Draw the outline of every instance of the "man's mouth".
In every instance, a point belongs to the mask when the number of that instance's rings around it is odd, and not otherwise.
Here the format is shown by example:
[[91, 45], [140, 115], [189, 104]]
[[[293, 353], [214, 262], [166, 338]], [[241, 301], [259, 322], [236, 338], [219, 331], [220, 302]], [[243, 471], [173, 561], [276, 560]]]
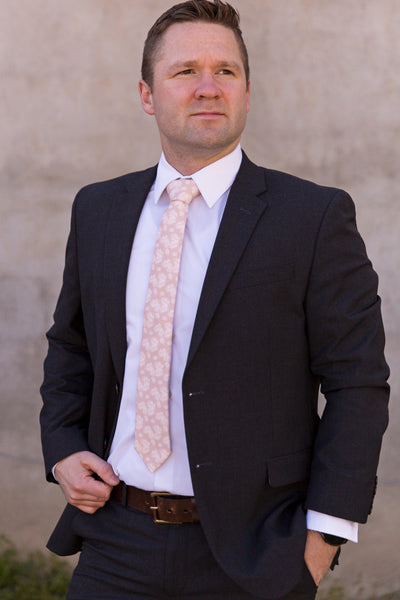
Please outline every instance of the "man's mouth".
[[208, 119], [218, 118], [224, 115], [224, 113], [216, 111], [200, 111], [198, 112], [192, 113], [192, 115], [191, 116]]

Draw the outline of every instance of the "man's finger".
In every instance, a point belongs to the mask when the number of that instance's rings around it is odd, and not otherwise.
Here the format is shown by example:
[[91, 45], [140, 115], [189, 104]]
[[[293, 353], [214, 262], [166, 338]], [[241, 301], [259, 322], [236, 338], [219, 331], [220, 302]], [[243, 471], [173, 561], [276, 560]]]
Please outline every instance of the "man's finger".
[[86, 468], [97, 474], [100, 479], [106, 484], [110, 486], [116, 486], [119, 482], [119, 478], [115, 474], [110, 464], [94, 454], [88, 453], [88, 456], [84, 459], [83, 463]]

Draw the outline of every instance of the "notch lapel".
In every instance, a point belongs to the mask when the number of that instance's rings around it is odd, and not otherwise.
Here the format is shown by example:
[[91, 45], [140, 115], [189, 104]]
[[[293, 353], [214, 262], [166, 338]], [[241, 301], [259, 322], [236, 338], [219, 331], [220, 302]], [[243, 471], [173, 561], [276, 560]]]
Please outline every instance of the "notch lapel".
[[146, 198], [156, 175], [156, 166], [145, 171], [127, 176], [126, 181], [126, 189], [113, 199], [112, 209], [110, 210], [105, 242], [104, 271], [105, 319], [111, 353], [118, 380], [122, 382], [123, 378], [127, 346], [126, 337], [126, 283], [132, 245], [140, 215]]
[[187, 366], [191, 363], [231, 277], [259, 219], [266, 209], [268, 203], [264, 170], [249, 161], [244, 153], [243, 160], [237, 176], [232, 186], [214, 246], [205, 278], [194, 325], [188, 357]]

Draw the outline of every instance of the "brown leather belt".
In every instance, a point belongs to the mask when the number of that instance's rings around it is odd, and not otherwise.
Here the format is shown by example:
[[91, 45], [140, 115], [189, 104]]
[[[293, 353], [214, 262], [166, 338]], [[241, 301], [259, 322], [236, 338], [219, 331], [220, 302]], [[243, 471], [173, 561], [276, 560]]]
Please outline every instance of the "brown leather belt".
[[121, 482], [113, 489], [112, 498], [116, 499], [126, 506], [136, 509], [152, 516], [155, 523], [167, 523], [171, 524], [194, 523], [199, 523], [199, 519], [194, 498], [185, 496], [176, 495], [165, 492], [151, 492], [139, 489], [133, 486], [129, 486]]

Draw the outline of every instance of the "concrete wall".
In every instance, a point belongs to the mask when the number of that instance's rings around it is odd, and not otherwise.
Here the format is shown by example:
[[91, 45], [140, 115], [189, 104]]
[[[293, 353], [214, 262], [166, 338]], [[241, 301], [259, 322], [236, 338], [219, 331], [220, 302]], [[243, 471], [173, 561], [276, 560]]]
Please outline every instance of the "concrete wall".
[[[172, 2], [163, 0], [0, 0], [1, 122], [0, 153], [1, 168], [0, 243], [0, 363], [1, 367], [0, 474], [0, 531], [15, 540], [21, 547], [42, 548], [63, 503], [58, 487], [44, 483], [38, 427], [40, 367], [45, 351], [44, 331], [48, 328], [60, 284], [71, 202], [79, 186], [156, 163], [160, 151], [154, 122], [141, 111], [136, 90], [142, 46], [149, 25]], [[396, 0], [236, 0], [250, 53], [252, 76], [252, 107], [243, 144], [253, 161], [347, 189], [357, 204], [359, 226], [380, 277], [387, 336], [387, 355], [392, 367], [392, 424], [385, 439], [380, 470], [381, 481], [369, 526], [361, 528], [360, 545], [347, 545], [340, 575], [348, 588], [347, 597], [368, 598], [371, 590], [390, 591], [400, 586], [398, 554], [400, 467], [399, 355], [400, 293], [399, 225], [400, 107], [400, 2]], [[334, 583], [335, 574], [324, 586]]]

